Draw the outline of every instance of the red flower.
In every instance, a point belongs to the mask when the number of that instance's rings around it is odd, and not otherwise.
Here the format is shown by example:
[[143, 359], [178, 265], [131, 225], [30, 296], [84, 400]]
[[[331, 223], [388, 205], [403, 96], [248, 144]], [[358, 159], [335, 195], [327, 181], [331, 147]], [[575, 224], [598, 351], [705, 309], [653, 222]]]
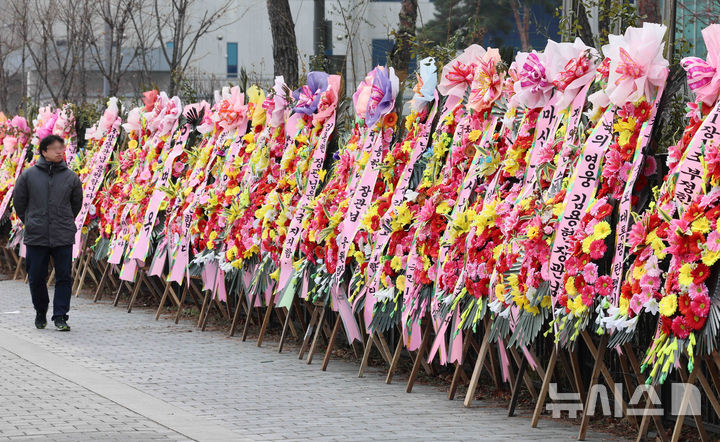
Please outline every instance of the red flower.
[[678, 316], [673, 319], [672, 324], [672, 330], [674, 335], [681, 339], [685, 339], [689, 336], [690, 330], [686, 321], [683, 316]]
[[667, 336], [671, 335], [672, 327], [672, 320], [668, 317], [661, 316], [661, 332]]
[[590, 256], [595, 260], [601, 259], [604, 255], [607, 249], [605, 242], [601, 240], [595, 240], [590, 245]]
[[692, 270], [691, 274], [693, 277], [693, 281], [695, 284], [699, 284], [706, 280], [709, 275], [709, 267], [704, 264], [698, 263], [696, 267]]
[[710, 305], [710, 298], [705, 294], [700, 294], [695, 297], [692, 301], [692, 314], [699, 316], [704, 318], [707, 317]]
[[686, 294], [684, 294], [679, 296], [678, 301], [678, 307], [681, 313], [686, 316], [692, 313], [691, 309], [692, 299]]
[[704, 325], [706, 321], [707, 317], [702, 317], [694, 314], [690, 314], [685, 317], [685, 321], [687, 325], [687, 327], [693, 330], [697, 330], [701, 329]]
[[606, 296], [610, 295], [612, 288], [612, 281], [611, 277], [607, 275], [603, 275], [597, 279], [595, 286], [596, 286], [597, 291], [600, 296]]

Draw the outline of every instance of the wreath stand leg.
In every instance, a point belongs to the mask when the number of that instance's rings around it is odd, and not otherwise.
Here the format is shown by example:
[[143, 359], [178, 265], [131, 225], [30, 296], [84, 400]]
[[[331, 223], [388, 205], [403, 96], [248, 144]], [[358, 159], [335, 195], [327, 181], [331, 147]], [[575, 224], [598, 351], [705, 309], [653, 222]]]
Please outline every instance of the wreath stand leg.
[[325, 372], [329, 363], [330, 357], [335, 344], [336, 337], [342, 322], [342, 320], [339, 314], [335, 314], [335, 322], [330, 335], [328, 344], [322, 364], [321, 370]]
[[[595, 361], [606, 383], [614, 394], [614, 380], [603, 359], [605, 350], [600, 348], [601, 346], [606, 347], [608, 338], [606, 333], [601, 338], [598, 347], [595, 346], [590, 335], [586, 330], [581, 333], [583, 339]], [[628, 421], [635, 427], [639, 427], [639, 424], [634, 415], [628, 414], [628, 406], [621, 394], [619, 397], [615, 398], [621, 405], [623, 415], [627, 417]], [[589, 416], [585, 417], [587, 407], [587, 403], [583, 413], [583, 421], [589, 421]], [[581, 424], [581, 434], [583, 437], [587, 429], [587, 422], [584, 429]], [[589, 393], [593, 385], [597, 383], [597, 379], [590, 383], [588, 390]], [[588, 400], [591, 398], [588, 392]]]
[[11, 253], [15, 261], [15, 270], [13, 276], [13, 280], [17, 280], [20, 279], [20, 275], [22, 274], [22, 264], [23, 258], [18, 255], [14, 250], [11, 250]]
[[474, 338], [470, 329], [466, 329], [464, 334], [461, 360], [464, 363], [455, 362], [455, 368], [449, 389], [448, 394], [448, 400], [454, 400], [460, 381], [461, 375], [465, 375], [464, 367], [463, 367], [471, 342]]
[[254, 308], [255, 301], [257, 294], [254, 293], [251, 297], [249, 301], [247, 316], [246, 321], [243, 328], [243, 333], [240, 339], [244, 342], [246, 341], [249, 330], [249, 328], [251, 321], [252, 315]]
[[155, 300], [159, 301], [161, 297], [161, 294], [157, 287], [153, 277], [146, 274], [145, 281], [146, 285], [150, 290], [150, 292]]
[[[652, 413], [653, 407], [652, 397], [649, 391], [645, 391], [646, 400], [645, 407], [645, 411], [639, 424], [638, 429], [637, 441], [645, 440], [649, 427], [651, 417], [657, 431], [657, 438], [664, 442], [668, 440], [668, 434], [662, 423], [662, 416]], [[621, 366], [625, 374], [628, 372], [627, 364], [628, 360], [633, 373], [635, 377], [637, 386], [645, 385], [646, 379], [641, 371], [639, 363], [632, 346], [629, 342], [623, 345], [624, 353], [627, 359], [620, 357]], [[625, 381], [628, 387], [632, 385], [627, 375]], [[657, 389], [657, 386], [651, 386], [650, 388]]]
[[317, 348], [318, 338], [322, 335], [325, 324], [325, 316], [327, 311], [327, 307], [323, 304], [316, 307], [321, 309], [321, 311], [318, 322], [310, 348], [308, 354], [308, 356], [306, 360], [306, 364], [311, 365], [314, 354]]
[[11, 264], [12, 260], [11, 256], [9, 255], [8, 250], [5, 246], [2, 246], [2, 253], [3, 261], [2, 263], [3, 267], [7, 267], [8, 271], [8, 273], [11, 273], [13, 269]]
[[297, 340], [298, 336], [297, 330], [293, 321], [292, 320], [288, 321], [288, 317], [292, 315], [292, 309], [284, 308], [286, 307], [282, 307], [275, 310], [276, 314], [279, 320], [283, 325], [284, 330], [286, 321], [289, 329], [293, 336], [293, 338]]
[[[490, 348], [490, 322], [486, 317], [484, 320], [484, 330], [482, 343], [478, 351], [478, 355], [466, 394], [464, 401], [464, 406], [469, 407], [474, 399], [480, 375]], [[494, 375], [492, 371], [489, 372]]]
[[527, 362], [527, 358], [523, 358], [519, 366], [517, 376], [514, 381], [512, 389], [511, 399], [508, 408], [508, 417], [514, 416], [514, 414], [518, 399], [521, 386], [521, 381], [526, 374]]
[[368, 364], [370, 355], [374, 342], [375, 337], [375, 333], [370, 333], [365, 344], [363, 355], [358, 373], [358, 377], [360, 378], [364, 377], [364, 372]]
[[[390, 352], [390, 348], [383, 333], [379, 332], [371, 332], [368, 337], [363, 354], [360, 367], [358, 374], [358, 377], [363, 377], [368, 364], [371, 351], [374, 345], [382, 357], [388, 365], [388, 376], [392, 379], [390, 372], [394, 371], [393, 364], [393, 360], [397, 357], [399, 360], [399, 354], [396, 350], [394, 354]], [[403, 341], [400, 338], [400, 343]], [[386, 376], [386, 383], [388, 383]]]
[[406, 392], [411, 393], [421, 365], [430, 373], [432, 369], [425, 360], [425, 355], [431, 342], [432, 327], [431, 324], [432, 318], [428, 315], [426, 318], [422, 338], [421, 344], [417, 352], [406, 388]]
[[97, 302], [102, 297], [102, 292], [104, 288], [108, 278], [108, 273], [110, 270], [110, 264], [106, 262], [106, 264], [99, 283], [98, 284], [93, 298], [93, 302]]
[[129, 293], [133, 292], [132, 291], [132, 288], [127, 281], [120, 280], [116, 294], [114, 298], [113, 305], [113, 307], [117, 307], [122, 289], [123, 287], [127, 287]]
[[[710, 385], [703, 375], [701, 378], [702, 372], [698, 376], [705, 392], [709, 399], [717, 416], [720, 416], [720, 404]], [[708, 370], [710, 376], [714, 386], [717, 391], [720, 391], [720, 377], [718, 374], [718, 369], [710, 356], [705, 356], [705, 365]]]
[[174, 320], [175, 324], [178, 324], [180, 318], [182, 313], [187, 294], [190, 289], [189, 287], [192, 281], [186, 280], [183, 285], [181, 297], [177, 304], [178, 309]]
[[243, 292], [239, 292], [237, 296], [237, 300], [234, 314], [232, 322], [228, 333], [228, 337], [232, 337], [234, 336], [239, 319], [241, 310], [244, 310], [246, 314], [246, 320], [249, 320], [250, 316], [250, 312], [248, 307], [245, 301], [245, 297]]
[[306, 329], [304, 336], [303, 342], [298, 355], [298, 359], [303, 359], [304, 355], [307, 350], [313, 336], [313, 332], [315, 328], [320, 313], [319, 309], [323, 309], [324, 314], [324, 306], [318, 306], [316, 305], [313, 310], [310, 321]]
[[689, 386], [694, 386], [695, 382], [701, 377], [708, 383], [701, 371], [701, 362], [700, 359], [689, 376], [683, 366], [678, 369], [682, 382], [686, 383], [687, 385], [683, 394], [682, 400], [677, 418], [671, 438], [672, 442], [677, 442], [680, 438], [685, 416], [685, 411], [689, 406], [693, 417], [698, 434], [703, 442], [708, 441], [709, 438], [702, 421], [702, 417], [699, 410], [695, 410], [690, 399], [690, 394], [692, 390]]
[[75, 292], [75, 297], [78, 297], [82, 289], [87, 272], [88, 263], [89, 259], [87, 251], [85, 251], [82, 255], [80, 259], [80, 263], [78, 269], [82, 268], [82, 271], [79, 272], [81, 278], [76, 278], [75, 282], [73, 289]]
[[129, 303], [128, 302], [127, 313], [131, 313], [133, 307], [139, 292], [145, 282], [145, 272], [143, 269], [139, 269], [140, 276], [138, 280], [135, 284]]
[[[595, 360], [591, 376], [589, 387], [589, 392], [584, 405], [582, 418], [578, 436], [578, 440], [585, 440], [587, 429], [589, 423], [590, 415], [588, 412], [590, 404], [590, 400], [592, 400], [592, 387], [597, 384], [598, 384], [602, 369], [604, 366], [604, 357], [607, 346], [608, 334], [603, 334], [596, 350], [593, 349], [594, 345], [588, 333], [584, 330], [583, 336]], [[607, 380], [608, 384], [612, 384], [611, 380]]]
[[158, 306], [155, 316], [155, 320], [158, 320], [161, 312], [165, 305], [167, 299], [171, 288], [171, 282], [165, 282], [165, 287]]
[[403, 344], [402, 333], [398, 333], [397, 342], [388, 371], [385, 382], [389, 385], [391, 383], [395, 372], [397, 368], [402, 351], [404, 342]]
[[262, 346], [263, 339], [270, 321], [272, 311], [275, 306], [275, 293], [273, 292], [266, 308], [265, 314], [257, 340], [257, 346], [260, 347]]
[[283, 327], [281, 335], [278, 349], [278, 353], [282, 353], [283, 348], [285, 340], [287, 336], [287, 331], [289, 327], [293, 335], [297, 340], [298, 335], [292, 320], [293, 305], [297, 306], [297, 300], [293, 299], [292, 303], [285, 313], [285, 319], [283, 323]]
[[[201, 292], [201, 298], [203, 299], [196, 327], [200, 328], [202, 325], [204, 317], [208, 314], [211, 307], [210, 293], [207, 290], [203, 296]], [[187, 280], [188, 290], [192, 290], [191, 285], [193, 280]], [[184, 298], [183, 301], [184, 304]]]

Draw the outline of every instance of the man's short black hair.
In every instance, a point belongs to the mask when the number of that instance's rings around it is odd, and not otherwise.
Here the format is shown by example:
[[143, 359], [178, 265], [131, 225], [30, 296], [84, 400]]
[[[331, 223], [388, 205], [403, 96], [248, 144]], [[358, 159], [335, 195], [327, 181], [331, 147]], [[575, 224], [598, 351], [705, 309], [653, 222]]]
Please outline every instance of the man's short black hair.
[[47, 136], [40, 141], [39, 148], [39, 152], [43, 152], [47, 150], [48, 146], [56, 142], [61, 142], [59, 143], [64, 144], [64, 139], [59, 136], [52, 134]]

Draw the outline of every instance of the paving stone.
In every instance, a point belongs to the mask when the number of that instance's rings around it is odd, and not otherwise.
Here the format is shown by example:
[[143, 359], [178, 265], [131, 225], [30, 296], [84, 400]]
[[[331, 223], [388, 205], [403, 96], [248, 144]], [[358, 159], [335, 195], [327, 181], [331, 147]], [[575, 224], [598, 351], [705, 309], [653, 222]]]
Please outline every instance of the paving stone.
[[[296, 352], [277, 353], [277, 345], [268, 341], [262, 348], [237, 338], [229, 339], [221, 332], [199, 332], [190, 322], [176, 325], [168, 319], [154, 320], [154, 312], [137, 308], [130, 314], [105, 302], [94, 303], [89, 299], [73, 297], [69, 323], [73, 332], [61, 333], [51, 328], [37, 331], [33, 325], [34, 314], [27, 286], [17, 281], [2, 281], [0, 287], [0, 328], [62, 358], [152, 396], [168, 404], [234, 431], [240, 439], [269, 440], [396, 440], [419, 439], [451, 440], [504, 439], [530, 440], [535, 439], [576, 440], [578, 427], [544, 418], [537, 429], [531, 429], [527, 417], [506, 418], [506, 410], [476, 401], [480, 407], [464, 408], [460, 400], [450, 401], [434, 387], [416, 384], [410, 395], [401, 379], [387, 386], [380, 370], [368, 368], [365, 378], [357, 378], [357, 363], [333, 360], [325, 373], [320, 370], [321, 356], [310, 366], [298, 360]], [[0, 439], [24, 437], [46, 440], [184, 440], [184, 436], [79, 385], [68, 381], [5, 350], [0, 340]], [[611, 435], [590, 431], [587, 439], [613, 439]]]

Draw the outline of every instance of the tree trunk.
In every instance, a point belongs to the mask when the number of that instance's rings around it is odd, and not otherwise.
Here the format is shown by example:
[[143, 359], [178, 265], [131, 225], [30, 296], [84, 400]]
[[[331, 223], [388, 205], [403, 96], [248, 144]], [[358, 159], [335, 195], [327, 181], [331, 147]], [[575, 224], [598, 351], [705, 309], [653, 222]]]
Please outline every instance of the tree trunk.
[[583, 0], [577, 0], [577, 6], [573, 12], [576, 15], [579, 27], [578, 35], [583, 41], [586, 45], [593, 46], [594, 44], [594, 39], [593, 35], [588, 18], [586, 9]]
[[391, 59], [396, 74], [402, 83], [407, 78], [411, 56], [411, 50], [412, 40], [416, 33], [416, 24], [418, 3], [417, 0], [402, 0], [401, 9], [399, 15], [399, 26], [396, 36], [396, 40]]
[[638, 0], [637, 4], [638, 10], [638, 14], [640, 17], [639, 24], [644, 22], [655, 23], [660, 23], [661, 21], [659, 2], [658, 0]]
[[528, 32], [529, 26], [529, 9], [526, 5], [524, 8], [524, 14], [521, 15], [521, 10], [522, 6], [518, 0], [510, 0], [510, 5], [512, 10], [517, 31], [520, 38], [522, 49], [524, 51], [528, 51], [530, 46], [529, 41], [529, 36]]
[[270, 21], [273, 44], [274, 76], [282, 75], [285, 81], [289, 86], [293, 87], [298, 85], [298, 53], [294, 25], [288, 0], [267, 0], [267, 8]]

